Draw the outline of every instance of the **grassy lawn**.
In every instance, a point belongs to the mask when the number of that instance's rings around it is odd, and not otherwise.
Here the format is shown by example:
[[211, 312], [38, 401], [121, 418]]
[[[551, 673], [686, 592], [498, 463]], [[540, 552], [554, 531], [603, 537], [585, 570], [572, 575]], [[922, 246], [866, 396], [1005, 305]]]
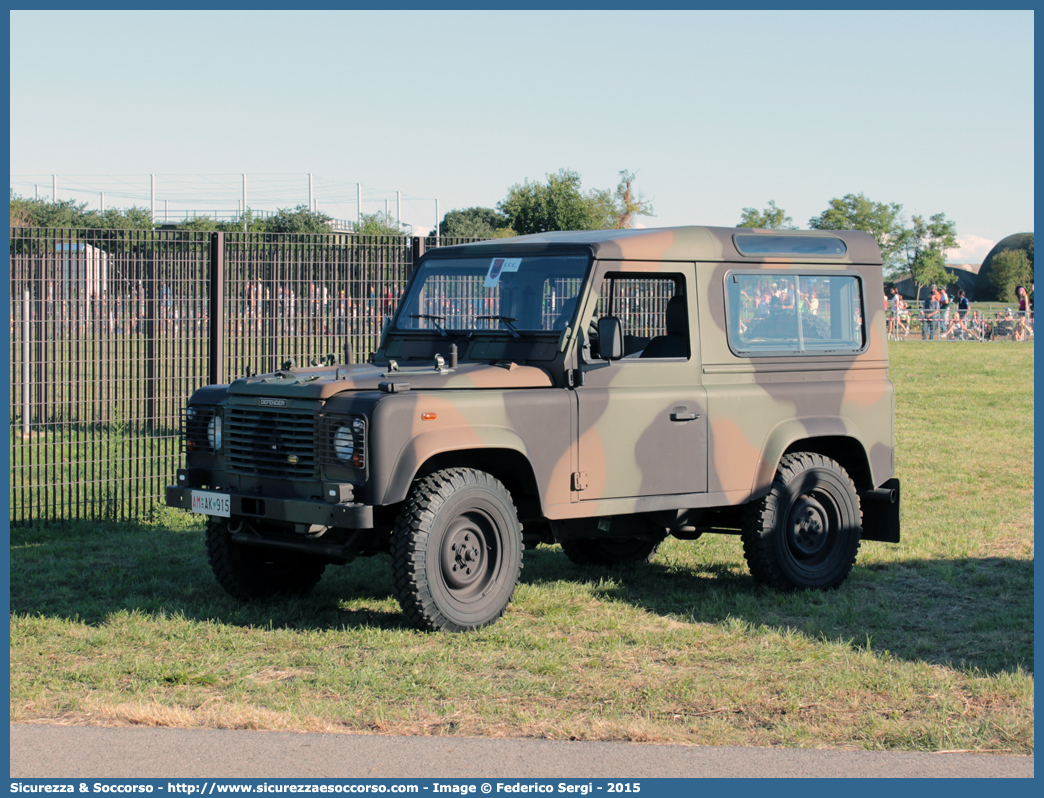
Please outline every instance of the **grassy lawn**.
[[736, 537], [712, 537], [693, 542], [669, 540], [649, 566], [610, 570], [574, 567], [555, 546], [527, 552], [521, 585], [503, 621], [481, 632], [455, 636], [418, 632], [405, 625], [392, 595], [389, 562], [379, 557], [330, 570], [309, 598], [240, 605], [220, 591], [204, 558], [201, 525], [187, 516], [160, 509], [149, 524], [76, 524], [12, 530], [11, 720], [22, 721], [472, 735], [905, 750], [1033, 752], [1033, 348], [1025, 345], [924, 344], [911, 342], [891, 346], [897, 393], [897, 471], [903, 482], [903, 543], [865, 543], [851, 578], [837, 592], [782, 595], [752, 585]]

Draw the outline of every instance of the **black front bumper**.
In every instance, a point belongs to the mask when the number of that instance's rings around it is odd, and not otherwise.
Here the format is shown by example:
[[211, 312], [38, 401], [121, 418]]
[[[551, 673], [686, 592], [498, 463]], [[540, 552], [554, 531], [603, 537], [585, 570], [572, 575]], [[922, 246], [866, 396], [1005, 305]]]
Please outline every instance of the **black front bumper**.
[[[229, 497], [230, 515], [265, 520], [352, 529], [373, 529], [373, 506], [350, 503], [330, 503], [321, 501], [283, 498], [242, 494], [226, 490], [205, 490], [200, 492], [208, 494], [218, 494]], [[165, 500], [168, 506], [192, 511], [192, 492], [197, 489], [167, 486]]]

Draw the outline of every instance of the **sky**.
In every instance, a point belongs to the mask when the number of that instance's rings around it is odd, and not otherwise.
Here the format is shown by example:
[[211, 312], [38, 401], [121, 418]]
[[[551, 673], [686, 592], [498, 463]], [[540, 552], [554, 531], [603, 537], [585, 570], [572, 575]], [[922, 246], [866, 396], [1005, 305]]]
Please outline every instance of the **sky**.
[[151, 175], [155, 175], [156, 215], [179, 209], [238, 211], [245, 180], [249, 207], [272, 210], [308, 203], [308, 174], [317, 208], [337, 219], [355, 219], [358, 183], [365, 213], [395, 211], [398, 190], [402, 220], [421, 233], [450, 209], [497, 205], [511, 186], [568, 168], [582, 175], [584, 189], [615, 188], [620, 170], [630, 170], [656, 215], [638, 220], [647, 227], [693, 224], [735, 226], [744, 207], [764, 208], [772, 199], [803, 228], [835, 198], [862, 193], [874, 201], [900, 203], [906, 216], [942, 214], [955, 222], [962, 249], [948, 254], [950, 262], [979, 263], [995, 242], [1010, 234], [1033, 230], [1033, 12], [1029, 11], [830, 12], [584, 11], [308, 11], [11, 11], [11, 188], [21, 196], [51, 197], [53, 177], [59, 198], [110, 206], [151, 205]]

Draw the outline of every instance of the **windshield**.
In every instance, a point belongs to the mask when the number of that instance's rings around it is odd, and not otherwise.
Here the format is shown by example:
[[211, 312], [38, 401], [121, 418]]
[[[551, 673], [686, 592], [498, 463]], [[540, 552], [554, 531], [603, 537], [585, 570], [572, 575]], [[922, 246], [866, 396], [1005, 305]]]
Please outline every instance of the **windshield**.
[[395, 324], [397, 330], [468, 331], [500, 331], [513, 336], [526, 332], [562, 331], [572, 319], [577, 305], [576, 299], [588, 264], [587, 255], [429, 259], [421, 265], [416, 279], [400, 305]]

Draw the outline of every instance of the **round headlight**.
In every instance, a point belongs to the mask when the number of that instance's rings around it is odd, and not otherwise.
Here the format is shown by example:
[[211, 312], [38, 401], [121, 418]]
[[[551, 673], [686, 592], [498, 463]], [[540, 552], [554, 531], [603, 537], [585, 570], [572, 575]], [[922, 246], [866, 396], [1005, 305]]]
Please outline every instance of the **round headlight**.
[[352, 429], [347, 426], [342, 426], [337, 429], [333, 439], [333, 446], [335, 455], [339, 461], [350, 465], [354, 452], [354, 438]]
[[220, 417], [215, 415], [210, 421], [207, 428], [207, 439], [210, 446], [213, 451], [219, 450], [222, 445], [222, 422]]

